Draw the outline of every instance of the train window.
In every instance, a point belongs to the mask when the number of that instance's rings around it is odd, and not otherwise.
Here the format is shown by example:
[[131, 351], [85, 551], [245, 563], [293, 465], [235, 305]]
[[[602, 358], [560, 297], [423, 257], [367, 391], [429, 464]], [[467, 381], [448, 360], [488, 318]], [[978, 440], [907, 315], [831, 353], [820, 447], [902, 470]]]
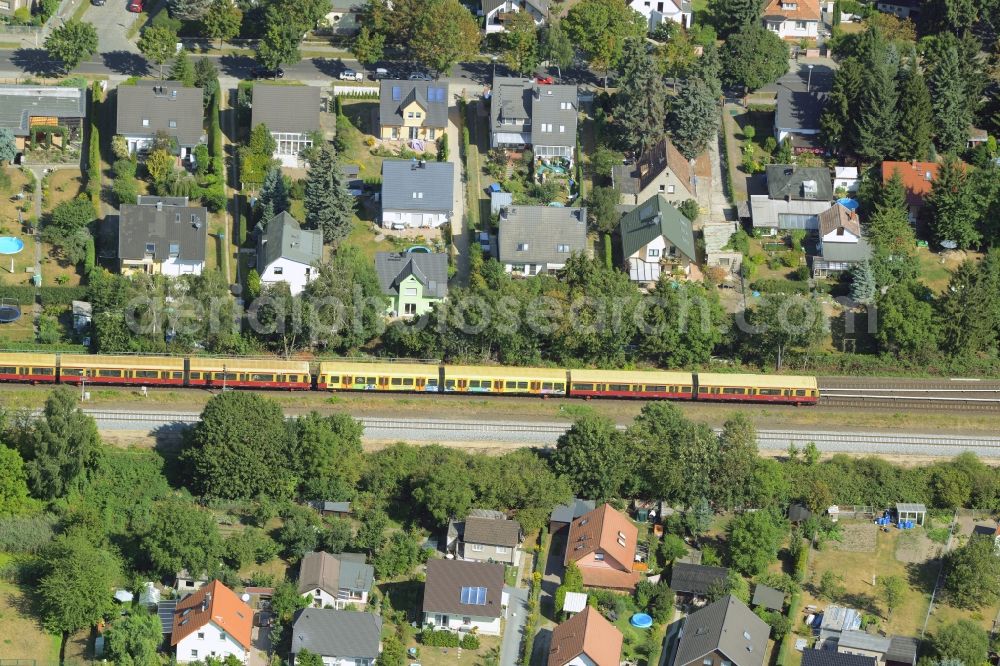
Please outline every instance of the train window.
[[402, 378], [402, 384], [405, 386], [413, 386], [414, 382], [414, 379], [409, 377], [405, 377], [407, 378]]
[[481, 386], [481, 381], [479, 380], [470, 380], [469, 384], [470, 388], [480, 388]]
[[448, 388], [454, 388], [456, 384], [456, 381], [452, 379], [448, 379], [445, 383], [445, 387]]
[[668, 388], [664, 385], [646, 385], [644, 389], [648, 392], [666, 392]]
[[720, 392], [720, 388], [718, 387], [712, 387], [712, 391], [710, 391], [714, 394], [719, 394]]
[[338, 376], [330, 376], [328, 380], [328, 383], [334, 384], [339, 383], [340, 380]]
[[19, 374], [17, 367], [5, 366], [0, 367], [0, 374]]
[[517, 382], [513, 381], [507, 381], [504, 386], [508, 389], [516, 389], [517, 385]]
[[358, 377], [354, 379], [354, 384], [359, 385], [365, 385], [366, 381], [364, 377]]
[[49, 376], [54, 375], [54, 368], [31, 368], [31, 374], [38, 375]]
[[564, 391], [565, 389], [565, 384], [562, 382], [555, 382], [553, 386], [555, 390]]
[[795, 395], [798, 396], [806, 396], [807, 394], [806, 390], [805, 390], [800, 389], [795, 391]]
[[528, 382], [526, 381], [520, 381], [516, 383], [519, 390], [523, 390], [528, 388]]
[[192, 371], [191, 373], [190, 371], [190, 379], [194, 380], [195, 379], [201, 379], [201, 373], [196, 371]]
[[171, 372], [170, 375], [172, 379], [182, 380], [183, 378], [183, 372]]
[[246, 381], [250, 380], [250, 373], [239, 373], [238, 377], [239, 381]]
[[608, 384], [608, 391], [614, 391], [625, 392], [629, 390], [629, 385], [625, 384]]
[[700, 394], [707, 394], [710, 392], [709, 388], [704, 386], [700, 386], [698, 392]]
[[251, 381], [264, 382], [270, 382], [274, 381], [274, 374], [262, 374], [254, 373], [250, 375]]
[[390, 379], [390, 384], [393, 386], [402, 386], [403, 384], [403, 379], [398, 377], [394, 377]]
[[277, 375], [276, 380], [279, 382], [284, 382], [288, 380], [290, 378], [285, 375], [281, 374], [282, 375]]
[[485, 389], [491, 389], [493, 386], [493, 382], [490, 380], [483, 380], [481, 383], [481, 387]]
[[154, 379], [159, 378], [159, 372], [154, 370], [135, 370], [133, 375], [137, 378], [145, 378]]
[[113, 369], [102, 369], [98, 370], [98, 377], [110, 377], [108, 378], [121, 377], [122, 375], [122, 371]]
[[591, 391], [594, 389], [594, 385], [589, 383], [572, 383], [572, 389], [578, 391]]
[[728, 395], [743, 395], [747, 392], [745, 388], [740, 388], [726, 387], [728, 388], [723, 388], [722, 393]]
[[216, 380], [222, 380], [233, 381], [237, 379], [237, 373], [223, 373], [217, 372], [212, 374], [213, 378]]
[[438, 385], [438, 381], [436, 378], [426, 379], [426, 385], [430, 387], [437, 387]]
[[298, 382], [300, 376], [296, 375], [288, 375], [287, 377], [287, 381], [294, 382]]
[[681, 387], [681, 392], [684, 393], [691, 393], [692, 391], [692, 387], [690, 386], [685, 386]]
[[543, 382], [542, 385], [542, 389], [545, 390], [552, 390], [553, 388], [553, 383], [551, 382]]
[[764, 395], [781, 396], [781, 389], [760, 388], [757, 393], [760, 395]]
[[367, 383], [371, 385], [373, 385], [377, 383], [376, 377], [370, 376], [371, 377], [367, 377]]
[[83, 377], [83, 370], [75, 368], [62, 368], [60, 373], [64, 376], [73, 377]]

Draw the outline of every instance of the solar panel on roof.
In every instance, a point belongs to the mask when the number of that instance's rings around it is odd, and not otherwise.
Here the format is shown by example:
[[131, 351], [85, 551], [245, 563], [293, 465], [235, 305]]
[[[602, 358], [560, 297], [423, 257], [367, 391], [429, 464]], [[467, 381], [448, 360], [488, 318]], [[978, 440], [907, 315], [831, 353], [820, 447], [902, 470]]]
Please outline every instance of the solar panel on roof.
[[167, 634], [172, 633], [174, 622], [174, 613], [176, 605], [176, 600], [164, 600], [157, 603], [157, 612], [161, 625], [161, 630], [163, 634]]
[[392, 86], [392, 99], [395, 101], [399, 101], [401, 98], [401, 90], [399, 86]]
[[464, 604], [475, 605], [486, 605], [486, 599], [487, 589], [483, 587], [461, 587], [460, 602]]

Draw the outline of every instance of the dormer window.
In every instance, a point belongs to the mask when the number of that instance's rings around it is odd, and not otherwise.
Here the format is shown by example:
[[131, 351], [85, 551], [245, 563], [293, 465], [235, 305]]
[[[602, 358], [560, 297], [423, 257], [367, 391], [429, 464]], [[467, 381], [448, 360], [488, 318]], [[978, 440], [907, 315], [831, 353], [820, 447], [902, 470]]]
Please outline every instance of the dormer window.
[[529, 244], [527, 243], [519, 243], [517, 247], [517, 251], [525, 251], [529, 249]]
[[789, 11], [793, 11], [797, 10], [797, 3], [791, 2], [782, 2], [781, 6], [783, 10]]
[[143, 127], [149, 127], [150, 122], [148, 118], [143, 118], [141, 122]]
[[176, 128], [177, 126], [177, 121], [175, 120], [168, 120], [168, 127], [171, 128]]
[[145, 246], [145, 250], [146, 254], [150, 255], [155, 254], [155, 244], [153, 243], [147, 243]]
[[604, 553], [600, 552], [596, 552], [595, 551], [594, 556], [595, 561], [604, 561]]

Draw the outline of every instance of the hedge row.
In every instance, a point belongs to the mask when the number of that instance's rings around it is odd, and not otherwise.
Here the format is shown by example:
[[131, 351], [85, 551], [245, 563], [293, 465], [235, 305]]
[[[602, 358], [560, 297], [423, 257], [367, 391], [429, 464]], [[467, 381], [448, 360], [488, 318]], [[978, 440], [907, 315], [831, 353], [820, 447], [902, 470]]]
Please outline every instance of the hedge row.
[[761, 279], [751, 283], [751, 289], [763, 293], [803, 294], [809, 293], [811, 289], [808, 282], [794, 282], [786, 280], [776, 279]]
[[547, 542], [548, 530], [544, 526], [539, 533], [538, 542], [538, 549], [534, 566], [528, 602], [528, 611], [529, 615], [526, 621], [524, 639], [520, 656], [518, 663], [524, 666], [528, 666], [531, 661], [534, 640], [540, 626], [540, 602], [541, 584], [548, 553]]
[[[75, 300], [87, 300], [88, 288], [81, 286], [74, 287], [52, 286], [42, 286], [38, 291], [43, 305], [69, 305]], [[27, 305], [35, 302], [36, 287], [27, 285], [0, 286], [0, 298], [10, 299], [21, 305]]]
[[90, 129], [90, 136], [88, 148], [87, 189], [95, 211], [95, 215], [99, 220], [101, 217], [101, 169], [100, 146], [100, 133], [98, 128], [97, 119], [100, 115], [101, 102], [100, 97], [102, 93], [99, 82], [94, 82], [91, 94]]

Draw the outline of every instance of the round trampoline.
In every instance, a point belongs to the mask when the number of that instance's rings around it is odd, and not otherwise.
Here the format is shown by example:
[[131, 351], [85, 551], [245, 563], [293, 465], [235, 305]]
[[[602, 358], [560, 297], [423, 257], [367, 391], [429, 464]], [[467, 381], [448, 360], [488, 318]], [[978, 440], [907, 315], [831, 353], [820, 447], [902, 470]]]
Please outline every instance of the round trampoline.
[[22, 239], [10, 236], [0, 237], [0, 254], [7, 255], [12, 255], [21, 252], [24, 248], [24, 243]]
[[432, 253], [430, 249], [424, 246], [412, 246], [405, 251], [408, 253], [414, 253], [412, 254], [421, 253], [428, 253], [426, 254]]
[[635, 627], [643, 629], [651, 627], [653, 623], [652, 617], [646, 613], [635, 613], [630, 619], [630, 624]]
[[0, 300], [0, 323], [11, 323], [17, 321], [21, 316], [21, 310], [19, 305], [7, 300]]

